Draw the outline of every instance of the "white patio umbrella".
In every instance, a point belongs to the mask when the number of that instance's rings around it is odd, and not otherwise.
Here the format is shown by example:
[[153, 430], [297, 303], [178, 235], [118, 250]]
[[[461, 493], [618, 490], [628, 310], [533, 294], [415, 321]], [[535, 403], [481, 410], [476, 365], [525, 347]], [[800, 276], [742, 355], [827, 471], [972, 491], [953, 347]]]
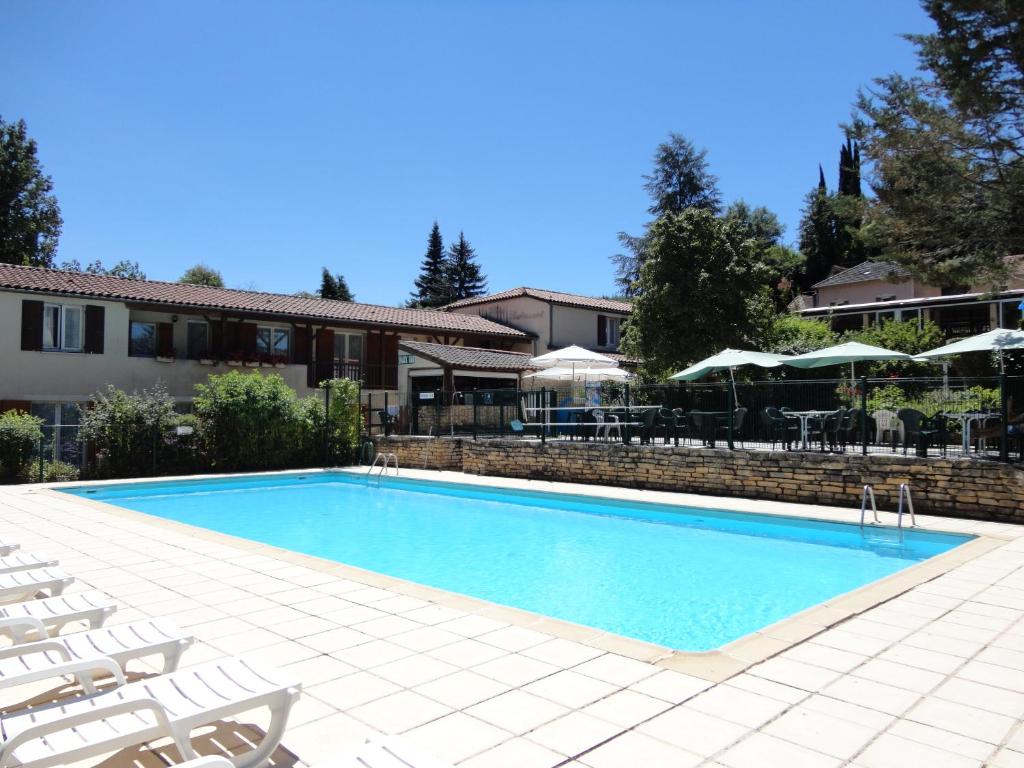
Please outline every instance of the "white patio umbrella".
[[617, 361], [600, 353], [585, 349], [577, 345], [571, 345], [530, 359], [530, 365], [539, 368], [548, 368], [557, 367], [570, 368], [572, 372], [571, 378], [575, 378], [575, 369], [580, 368], [606, 368], [617, 367]]
[[548, 368], [524, 375], [524, 378], [530, 378], [567, 381], [572, 380], [594, 381], [623, 380], [630, 378], [631, 374], [623, 369], [615, 367], [591, 368], [583, 368], [576, 370], [570, 367], [559, 367]]
[[851, 372], [851, 381], [855, 376], [855, 363], [861, 361], [898, 360], [912, 360], [911, 355], [858, 342], [847, 342], [841, 344], [791, 357], [784, 361], [788, 365], [799, 368], [817, 368], [849, 363]]
[[754, 365], [767, 368], [779, 366], [790, 359], [789, 356], [728, 348], [691, 366], [669, 377], [673, 380], [692, 381], [717, 371], [728, 369], [732, 385], [735, 403], [737, 397], [734, 371], [737, 366]]
[[1004, 372], [1003, 351], [1008, 350], [1024, 349], [1024, 331], [1012, 329], [996, 329], [991, 331], [971, 337], [963, 339], [941, 347], [918, 354], [917, 358], [933, 359], [970, 352], [980, 351], [995, 352], [999, 355], [1000, 371]]

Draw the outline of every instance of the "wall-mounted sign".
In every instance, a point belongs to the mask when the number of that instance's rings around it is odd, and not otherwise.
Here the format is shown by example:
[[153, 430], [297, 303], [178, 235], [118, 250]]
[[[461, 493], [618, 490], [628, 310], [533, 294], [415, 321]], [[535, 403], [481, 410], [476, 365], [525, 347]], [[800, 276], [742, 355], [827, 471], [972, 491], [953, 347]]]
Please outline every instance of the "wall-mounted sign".
[[411, 354], [405, 353], [400, 353], [398, 356], [398, 361], [399, 365], [412, 365], [415, 361], [415, 356]]

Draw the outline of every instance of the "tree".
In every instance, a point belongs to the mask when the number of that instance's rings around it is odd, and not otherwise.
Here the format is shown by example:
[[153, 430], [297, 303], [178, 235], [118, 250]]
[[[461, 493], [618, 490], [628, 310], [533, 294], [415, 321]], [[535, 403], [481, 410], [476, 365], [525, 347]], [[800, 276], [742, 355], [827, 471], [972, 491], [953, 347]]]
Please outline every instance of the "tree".
[[[709, 171], [705, 150], [696, 148], [688, 139], [676, 133], [670, 133], [668, 140], [659, 145], [655, 153], [653, 173], [643, 176], [645, 189], [652, 201], [647, 211], [656, 217], [669, 213], [680, 213], [690, 207], [718, 213], [721, 206], [720, 194], [717, 188], [717, 178]], [[635, 236], [620, 231], [618, 238], [625, 252], [611, 256], [616, 268], [616, 282], [623, 294], [633, 296], [645, 255], [647, 235]]]
[[873, 89], [859, 93], [855, 125], [872, 168], [871, 185], [877, 200], [867, 211], [865, 229], [870, 242], [883, 249], [887, 258], [900, 262], [925, 281], [945, 286], [987, 283], [995, 288], [1006, 275], [1005, 256], [1024, 251], [1024, 46], [1019, 3], [1002, 0], [923, 0], [922, 6], [936, 23], [935, 33], [907, 36], [917, 49], [922, 75], [906, 78], [895, 74], [876, 80]]
[[351, 302], [354, 301], [354, 296], [349, 288], [345, 279], [340, 273], [333, 276], [325, 266], [322, 270], [322, 280], [319, 292], [320, 298], [331, 299]]
[[219, 288], [223, 288], [225, 284], [222, 276], [220, 272], [203, 263], [199, 263], [191, 267], [179, 278], [178, 282], [184, 284], [191, 284]]
[[7, 123], [0, 116], [0, 263], [45, 267], [52, 267], [62, 226], [62, 220], [51, 178], [43, 173], [37, 157], [37, 143], [28, 137], [25, 122]]
[[460, 230], [457, 242], [450, 247], [448, 261], [448, 282], [451, 287], [453, 300], [458, 300], [483, 295], [486, 291], [486, 277], [482, 274], [480, 265], [475, 261], [475, 252]]
[[624, 334], [623, 347], [626, 352], [643, 360], [642, 372], [648, 376], [661, 377], [721, 348], [740, 346], [754, 332], [748, 301], [755, 295], [759, 276], [752, 267], [751, 243], [735, 225], [725, 222], [708, 209], [691, 207], [679, 213], [665, 214], [650, 225], [647, 236], [646, 258], [641, 268], [631, 315]]
[[[765, 338], [762, 348], [766, 351], [789, 355], [797, 355], [834, 345], [838, 339], [826, 321], [805, 318], [792, 314], [783, 314], [776, 317], [771, 325]], [[802, 377], [806, 373], [801, 371]]]
[[71, 259], [61, 263], [59, 267], [63, 271], [82, 272], [87, 274], [106, 275], [130, 279], [145, 280], [147, 276], [137, 261], [122, 260], [109, 268], [104, 267], [100, 260], [96, 260], [83, 267], [77, 259]]
[[774, 213], [762, 206], [752, 207], [740, 200], [729, 205], [721, 216], [732, 238], [738, 238], [746, 244], [742, 251], [750, 261], [751, 273], [756, 273], [763, 282], [761, 286], [770, 302], [766, 308], [771, 314], [783, 310], [792, 298], [794, 281], [804, 268], [805, 259], [801, 253], [783, 245], [782, 240], [785, 229]]
[[[902, 321], [887, 320], [867, 328], [846, 332], [843, 337], [843, 341], [856, 341], [913, 355], [944, 345], [946, 340], [939, 326], [930, 320], [919, 324], [916, 319]], [[939, 368], [936, 362], [928, 363], [898, 360], [873, 362], [868, 370], [870, 376], [887, 376], [891, 375], [910, 376], [934, 375]]]
[[430, 232], [427, 251], [421, 264], [420, 274], [414, 281], [415, 289], [408, 303], [409, 306], [428, 308], [444, 306], [454, 300], [450, 279], [449, 265], [438, 223], [435, 221]]

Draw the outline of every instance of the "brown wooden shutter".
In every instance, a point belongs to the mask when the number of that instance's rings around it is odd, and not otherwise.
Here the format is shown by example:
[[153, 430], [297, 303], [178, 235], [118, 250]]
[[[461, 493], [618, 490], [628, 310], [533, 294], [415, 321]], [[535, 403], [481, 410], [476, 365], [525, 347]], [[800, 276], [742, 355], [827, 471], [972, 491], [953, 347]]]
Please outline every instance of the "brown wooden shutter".
[[162, 357], [174, 357], [175, 353], [173, 341], [173, 323], [157, 323], [157, 348], [156, 355]]
[[257, 325], [249, 323], [243, 323], [239, 325], [239, 340], [242, 351], [249, 356], [256, 355]]
[[104, 350], [105, 312], [105, 307], [98, 305], [87, 305], [85, 308], [84, 353], [102, 354]]
[[367, 334], [366, 339], [364, 385], [368, 388], [380, 388], [381, 384], [381, 356], [382, 354], [381, 333], [372, 331]]
[[327, 328], [322, 328], [317, 332], [316, 343], [316, 358], [318, 363], [325, 367], [329, 363], [333, 363], [334, 357], [334, 333], [333, 329]]
[[308, 364], [310, 360], [310, 332], [308, 326], [295, 326], [293, 332], [294, 345], [293, 346], [293, 356], [292, 361], [296, 364]]
[[240, 336], [240, 332], [241, 322], [229, 322], [225, 324], [224, 333], [224, 348], [227, 355], [236, 354], [242, 351]]
[[210, 356], [222, 359], [225, 355], [223, 321], [210, 322]]
[[42, 301], [34, 300], [22, 300], [21, 349], [25, 351], [41, 351], [43, 347], [43, 311], [44, 305]]
[[393, 389], [397, 388], [398, 348], [399, 338], [395, 335], [383, 337], [382, 354], [382, 372], [381, 379], [383, 387]]
[[608, 342], [607, 323], [608, 317], [603, 315], [597, 315], [597, 345], [601, 347], [606, 346]]

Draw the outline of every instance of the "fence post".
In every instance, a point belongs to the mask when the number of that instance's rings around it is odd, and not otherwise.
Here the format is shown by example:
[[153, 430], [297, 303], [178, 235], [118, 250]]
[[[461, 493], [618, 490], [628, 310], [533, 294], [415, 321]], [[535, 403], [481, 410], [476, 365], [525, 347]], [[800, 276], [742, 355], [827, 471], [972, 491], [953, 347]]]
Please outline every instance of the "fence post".
[[329, 384], [324, 387], [325, 393], [325, 414], [323, 444], [323, 455], [325, 468], [330, 466], [330, 403], [331, 389]]
[[729, 450], [734, 450], [734, 422], [735, 406], [733, 390], [731, 386], [727, 386], [727, 416], [728, 420], [727, 425], [727, 445]]
[[860, 382], [861, 384], [861, 414], [860, 414], [862, 438], [862, 455], [867, 455], [868, 451], [868, 429], [867, 394], [868, 381], [866, 375], [862, 375]]
[[389, 408], [389, 395], [386, 390], [384, 393], [384, 406], [382, 416], [382, 428], [385, 437], [388, 437], [390, 432], [390, 424], [388, 406]]
[[473, 418], [472, 437], [474, 441], [477, 439], [478, 421], [478, 402], [479, 398], [478, 394], [479, 390], [475, 387], [473, 394], [472, 414]]
[[39, 442], [38, 457], [39, 455], [38, 466], [38, 482], [42, 483], [44, 479], [44, 460], [43, 456], [44, 446], [44, 436], [41, 436]]
[[540, 432], [542, 444], [546, 442], [546, 437], [548, 418], [547, 406], [548, 402], [547, 395], [547, 391], [546, 387], [542, 387], [541, 392], [541, 407], [540, 411], [541, 415], [541, 425]]
[[373, 400], [373, 393], [369, 392], [367, 396], [367, 434], [372, 437]]
[[505, 419], [504, 402], [502, 401], [499, 405], [499, 424], [500, 436], [503, 438], [505, 435]]
[[632, 419], [630, 408], [630, 385], [627, 381], [624, 386], [624, 397], [625, 421], [623, 437], [624, 443], [628, 445], [631, 442], [630, 423]]
[[1008, 422], [1007, 382], [1005, 373], [1000, 373], [999, 382], [1001, 419], [1000, 450], [1000, 460], [1004, 462], [1008, 462], [1009, 458]]

